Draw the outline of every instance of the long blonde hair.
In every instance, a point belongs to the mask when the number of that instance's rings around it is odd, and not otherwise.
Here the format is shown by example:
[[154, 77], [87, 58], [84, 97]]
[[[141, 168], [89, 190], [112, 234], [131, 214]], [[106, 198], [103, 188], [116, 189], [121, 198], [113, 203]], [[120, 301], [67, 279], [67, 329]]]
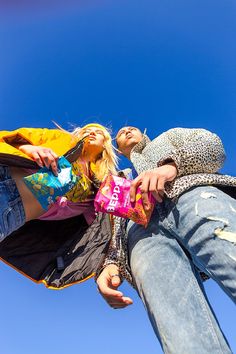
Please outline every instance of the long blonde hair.
[[96, 123], [91, 123], [79, 128], [74, 129], [71, 134], [80, 140], [84, 137], [85, 130], [93, 127], [98, 128], [102, 130], [104, 134], [104, 141], [103, 150], [96, 161], [96, 162], [90, 164], [91, 169], [94, 174], [97, 181], [100, 182], [110, 173], [113, 174], [117, 174], [118, 157], [115, 153], [115, 150], [112, 144], [112, 139], [108, 129], [101, 125]]

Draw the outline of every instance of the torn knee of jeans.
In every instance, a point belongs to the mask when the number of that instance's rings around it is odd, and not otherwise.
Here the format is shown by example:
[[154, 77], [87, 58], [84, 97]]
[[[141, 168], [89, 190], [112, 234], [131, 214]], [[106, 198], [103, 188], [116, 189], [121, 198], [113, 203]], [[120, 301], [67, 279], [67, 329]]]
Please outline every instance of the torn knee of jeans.
[[236, 213], [236, 209], [230, 204], [230, 208], [232, 212]]
[[203, 192], [200, 194], [201, 198], [205, 199], [216, 198], [218, 197], [214, 194], [215, 193], [210, 192]]
[[227, 225], [225, 223], [223, 227], [218, 227], [215, 229], [214, 234], [221, 239], [231, 242], [235, 244], [236, 244], [236, 232], [228, 231], [226, 229]]
[[[206, 220], [213, 221], [217, 222], [217, 225], [223, 225], [221, 226], [217, 226], [214, 231], [214, 235], [221, 239], [223, 239], [230, 242], [234, 244], [236, 244], [236, 231], [229, 231], [229, 226], [230, 228], [229, 222], [227, 219], [212, 215], [209, 215], [209, 212], [211, 212], [211, 208], [205, 204], [207, 203], [205, 201], [202, 205], [202, 203], [196, 202], [195, 207], [195, 215], [200, 217]], [[201, 194], [201, 198], [204, 199], [217, 198], [217, 196], [212, 192], [202, 192]], [[236, 209], [230, 204], [229, 206], [230, 206], [231, 211], [236, 213]]]

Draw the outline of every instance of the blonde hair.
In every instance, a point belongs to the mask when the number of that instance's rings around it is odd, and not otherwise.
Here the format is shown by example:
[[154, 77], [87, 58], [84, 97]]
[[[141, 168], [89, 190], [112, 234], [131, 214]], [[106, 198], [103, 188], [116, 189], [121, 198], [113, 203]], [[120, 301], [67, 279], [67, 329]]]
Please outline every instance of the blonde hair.
[[103, 131], [104, 135], [104, 144], [102, 153], [98, 157], [95, 163], [90, 163], [90, 167], [95, 176], [96, 180], [100, 182], [110, 173], [113, 174], [117, 174], [118, 157], [115, 153], [115, 150], [112, 144], [112, 139], [108, 129], [101, 125], [96, 123], [91, 123], [79, 128], [74, 129], [71, 134], [80, 140], [84, 137], [85, 130], [89, 128], [97, 128]]

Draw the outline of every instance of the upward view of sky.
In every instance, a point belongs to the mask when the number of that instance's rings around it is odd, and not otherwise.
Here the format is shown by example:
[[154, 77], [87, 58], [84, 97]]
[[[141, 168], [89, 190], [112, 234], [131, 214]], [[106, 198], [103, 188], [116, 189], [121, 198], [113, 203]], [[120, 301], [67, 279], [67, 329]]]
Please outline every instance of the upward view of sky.
[[[224, 143], [227, 159], [221, 172], [236, 176], [236, 132], [236, 5], [234, 0], [181, 0], [177, 1], [145, 0], [87, 0], [46, 0], [35, 2], [28, 0], [0, 0], [0, 130], [11, 130], [21, 126], [44, 127], [53, 128], [53, 120], [68, 130], [73, 124], [79, 126], [95, 121], [112, 128], [115, 134], [122, 125], [135, 125], [142, 129], [146, 128], [150, 139], [172, 127], [187, 127], [206, 128], [218, 134]], [[1, 290], [0, 294], [1, 312], [0, 353], [5, 354], [62, 354], [67, 353], [96, 354], [151, 354], [162, 353], [159, 343], [155, 337], [141, 301], [134, 290], [126, 282], [122, 286], [123, 292], [134, 299], [134, 304], [124, 310], [111, 310], [97, 292], [94, 280], [59, 291], [48, 290], [42, 285], [37, 285], [1, 262], [0, 267]], [[207, 295], [234, 353], [236, 354], [235, 305], [211, 279], [205, 283]], [[129, 165], [123, 158], [120, 164], [122, 168]]]

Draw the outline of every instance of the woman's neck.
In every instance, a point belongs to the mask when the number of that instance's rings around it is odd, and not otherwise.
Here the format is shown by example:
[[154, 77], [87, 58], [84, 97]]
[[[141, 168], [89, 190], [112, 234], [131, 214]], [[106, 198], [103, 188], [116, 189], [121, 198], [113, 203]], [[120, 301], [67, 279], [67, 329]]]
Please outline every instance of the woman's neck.
[[87, 163], [93, 162], [94, 164], [96, 161], [98, 156], [94, 153], [91, 151], [83, 151], [81, 158], [81, 160], [82, 160]]

